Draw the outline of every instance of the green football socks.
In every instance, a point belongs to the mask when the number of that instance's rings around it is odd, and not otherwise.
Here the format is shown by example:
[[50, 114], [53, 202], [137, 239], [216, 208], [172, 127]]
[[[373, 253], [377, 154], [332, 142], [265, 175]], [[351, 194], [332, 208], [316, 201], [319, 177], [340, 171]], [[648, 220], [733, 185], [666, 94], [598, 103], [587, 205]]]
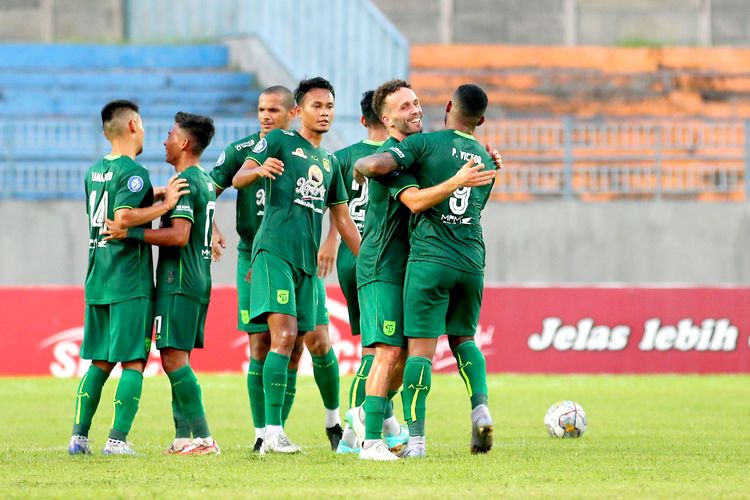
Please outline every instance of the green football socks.
[[454, 354], [458, 364], [459, 373], [464, 381], [469, 396], [471, 400], [472, 409], [480, 405], [488, 405], [488, 391], [486, 377], [486, 360], [474, 341], [469, 341], [461, 344], [455, 349]]
[[92, 364], [81, 380], [77, 388], [75, 414], [72, 434], [87, 437], [93, 417], [97, 409], [100, 400], [103, 387], [109, 375], [109, 374]]
[[290, 357], [273, 352], [269, 352], [263, 367], [263, 383], [265, 398], [265, 414], [267, 426], [282, 426], [282, 409], [285, 397], [288, 374], [288, 366]]
[[201, 389], [196, 376], [192, 369], [188, 364], [176, 370], [167, 374], [181, 411], [188, 422], [192, 435], [195, 437], [205, 438], [211, 435], [209, 429], [203, 405]]
[[297, 370], [287, 370], [287, 382], [284, 401], [282, 407], [282, 424], [285, 425], [290, 413], [296, 395], [297, 375]]
[[388, 391], [387, 396], [388, 401], [385, 407], [384, 419], [388, 419], [394, 416], [393, 409], [393, 404], [392, 400], [398, 393], [398, 391]]
[[175, 427], [175, 439], [187, 438], [191, 438], [191, 433], [189, 421], [185, 416], [178, 401], [173, 386], [171, 390], [172, 396], [172, 410]]
[[352, 408], [362, 405], [365, 400], [366, 392], [365, 388], [367, 379], [374, 359], [374, 355], [364, 355], [362, 357], [360, 366], [351, 384], [349, 394], [349, 407]]
[[364, 402], [365, 422], [365, 440], [377, 440], [382, 438], [384, 415], [386, 408], [389, 404], [388, 399], [383, 397], [367, 395]]
[[137, 412], [142, 391], [143, 379], [143, 375], [139, 371], [130, 369], [124, 369], [117, 387], [113, 401], [114, 407], [114, 415], [112, 427], [109, 434], [110, 439], [125, 441]]
[[404, 380], [402, 396], [405, 418], [409, 428], [410, 436], [425, 436], [426, 401], [431, 385], [431, 361], [423, 357], [411, 356], [407, 358], [404, 371]]
[[249, 398], [251, 414], [255, 428], [264, 428], [266, 423], [265, 414], [265, 401], [263, 383], [263, 376], [264, 362], [255, 359], [251, 357], [247, 374], [247, 390]]
[[322, 398], [325, 408], [331, 410], [339, 409], [339, 394], [340, 390], [339, 367], [333, 348], [328, 351], [324, 356], [311, 356], [313, 365], [314, 378]]

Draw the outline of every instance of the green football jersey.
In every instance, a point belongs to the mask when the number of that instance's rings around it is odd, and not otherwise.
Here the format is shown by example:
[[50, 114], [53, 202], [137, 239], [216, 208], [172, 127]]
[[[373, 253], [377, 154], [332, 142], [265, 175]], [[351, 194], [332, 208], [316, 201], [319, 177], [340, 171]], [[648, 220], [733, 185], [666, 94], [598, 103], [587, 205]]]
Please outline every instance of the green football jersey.
[[[411, 249], [410, 260], [420, 260], [438, 263], [464, 271], [482, 273], [485, 265], [485, 250], [481, 222], [481, 214], [490, 196], [492, 185], [471, 188], [466, 187], [458, 189], [447, 199], [430, 209], [414, 217], [411, 224]], [[407, 169], [413, 174], [421, 188], [432, 187], [445, 181], [454, 175], [469, 159], [474, 158], [476, 164], [483, 163], [486, 169], [495, 169], [494, 162], [483, 146], [473, 136], [454, 130], [443, 130], [410, 136], [401, 143], [388, 149], [401, 168]]]
[[[374, 154], [375, 152], [383, 143], [369, 140], [362, 140], [338, 151], [334, 153], [339, 162], [344, 183], [348, 195], [350, 215], [357, 226], [358, 232], [362, 235], [364, 228], [364, 224], [368, 203], [368, 182], [361, 185], [354, 181], [353, 176], [353, 170], [355, 162], [360, 158]], [[349, 248], [345, 245], [342, 245], [343, 248]]]
[[248, 157], [261, 165], [269, 156], [284, 162], [284, 172], [274, 180], [265, 177], [266, 210], [253, 247], [253, 255], [262, 250], [275, 254], [310, 275], [315, 275], [317, 268], [317, 255], [320, 239], [324, 207], [347, 202], [347, 195], [337, 159], [325, 149], [314, 146], [296, 132], [277, 129], [270, 132], [253, 147]]
[[[154, 292], [152, 255], [150, 246], [141, 241], [133, 240], [103, 241], [102, 231], [106, 230], [106, 219], [114, 220], [115, 211], [122, 208], [134, 208], [147, 207], [153, 205], [153, 190], [148, 170], [129, 157], [107, 155], [88, 169], [84, 178], [89, 230], [89, 256], [85, 287], [85, 296], [87, 304], [110, 304], [140, 297], [152, 297]], [[150, 222], [140, 227], [151, 228]]]
[[[357, 261], [357, 286], [361, 287], [371, 282], [382, 281], [403, 285], [409, 252], [409, 243], [408, 230], [411, 213], [409, 209], [397, 200], [398, 194], [408, 187], [418, 187], [415, 178], [407, 172], [397, 170], [388, 175], [369, 179], [369, 204], [360, 251]], [[387, 151], [391, 147], [398, 145], [398, 141], [391, 137], [375, 152], [379, 153]]]
[[[237, 190], [236, 209], [236, 230], [241, 238], [237, 249], [251, 251], [254, 239], [259, 227], [263, 216], [265, 205], [265, 190], [262, 182], [257, 182], [247, 187]], [[233, 178], [244, 162], [248, 154], [261, 138], [259, 132], [232, 143], [226, 147], [220, 156], [210, 174], [215, 185], [220, 189], [225, 190], [231, 187]]]
[[185, 295], [202, 304], [208, 303], [211, 291], [211, 250], [212, 222], [215, 210], [216, 196], [212, 178], [199, 166], [191, 166], [178, 175], [187, 180], [190, 193], [182, 196], [178, 201], [174, 209], [162, 216], [161, 227], [170, 227], [174, 218], [185, 218], [191, 221], [192, 225], [187, 245], [183, 247], [160, 247], [156, 275], [156, 295], [180, 294]]

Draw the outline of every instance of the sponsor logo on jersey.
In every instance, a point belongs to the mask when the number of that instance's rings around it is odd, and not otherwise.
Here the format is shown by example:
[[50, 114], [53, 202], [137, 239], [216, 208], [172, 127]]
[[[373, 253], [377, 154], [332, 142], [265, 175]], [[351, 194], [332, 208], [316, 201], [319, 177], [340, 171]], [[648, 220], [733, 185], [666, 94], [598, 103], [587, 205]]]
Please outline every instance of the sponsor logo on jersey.
[[128, 189], [132, 192], [139, 192], [143, 189], [144, 185], [143, 179], [139, 176], [132, 176], [127, 180], [127, 185]]
[[226, 156], [225, 152], [222, 152], [215, 165], [217, 167], [221, 165], [225, 162]]
[[387, 336], [391, 336], [395, 334], [396, 330], [396, 321], [389, 320], [385, 320], [383, 323], [383, 333]]
[[397, 147], [393, 146], [394, 147], [390, 147], [389, 150], [394, 152], [399, 158], [405, 158], [405, 156], [403, 152]]
[[111, 180], [113, 176], [112, 172], [101, 173], [103, 172], [93, 172], [91, 176], [91, 181], [94, 182], [106, 182]]
[[244, 142], [235, 145], [235, 150], [240, 151], [244, 148], [248, 148], [253, 146], [254, 144], [255, 146], [255, 141], [256, 140], [252, 139], [251, 140]]
[[292, 152], [291, 154], [295, 156], [297, 156], [301, 158], [305, 159], [309, 158], [307, 156], [302, 149], [302, 148], [299, 147], [293, 151]]
[[292, 131], [284, 130], [282, 128], [281, 132], [289, 136], [293, 136], [296, 134]]
[[177, 205], [174, 210], [177, 212], [182, 212], [188, 214], [192, 216], [193, 214], [193, 209], [190, 205], [186, 205], [182, 204], [184, 205]]
[[255, 153], [260, 153], [264, 151], [267, 147], [267, 142], [265, 138], [262, 138], [251, 150]]
[[311, 165], [308, 170], [307, 178], [301, 177], [297, 180], [297, 184], [296, 193], [300, 194], [303, 200], [323, 200], [325, 195], [326, 189], [323, 183], [324, 178], [322, 170], [316, 165]]
[[330, 163], [328, 159], [324, 158], [322, 162], [324, 170], [330, 173], [331, 171], [331, 167]]
[[446, 224], [457, 225], [470, 225], [473, 217], [462, 217], [457, 215], [449, 214], [443, 214], [440, 221]]
[[279, 289], [278, 291], [277, 289], [277, 302], [280, 304], [287, 304], [289, 301], [289, 290], [283, 290]]

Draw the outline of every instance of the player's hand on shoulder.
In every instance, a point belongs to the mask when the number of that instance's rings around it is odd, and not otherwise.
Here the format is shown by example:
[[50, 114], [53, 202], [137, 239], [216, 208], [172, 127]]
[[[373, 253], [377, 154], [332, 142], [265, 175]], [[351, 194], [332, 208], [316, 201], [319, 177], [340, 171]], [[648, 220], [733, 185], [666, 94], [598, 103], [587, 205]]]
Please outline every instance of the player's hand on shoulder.
[[190, 194], [188, 187], [188, 181], [176, 175], [169, 179], [164, 198], [164, 202], [171, 210], [175, 207], [178, 201], [183, 195]]
[[503, 161], [501, 155], [497, 149], [493, 149], [491, 145], [488, 142], [485, 146], [487, 151], [492, 158], [496, 168], [499, 170], [503, 168]]
[[127, 228], [121, 228], [116, 225], [115, 221], [109, 219], [105, 219], [106, 229], [100, 233], [107, 236], [102, 241], [120, 240], [125, 239], [127, 236], [128, 231]]
[[353, 169], [352, 172], [353, 176], [353, 180], [358, 183], [357, 184], [361, 185], [365, 184], [366, 180], [365, 176], [362, 173], [355, 169]]
[[460, 187], [476, 187], [491, 184], [495, 177], [495, 170], [485, 170], [484, 164], [475, 164], [473, 156], [469, 161], [468, 160], [455, 175], [456, 180]]

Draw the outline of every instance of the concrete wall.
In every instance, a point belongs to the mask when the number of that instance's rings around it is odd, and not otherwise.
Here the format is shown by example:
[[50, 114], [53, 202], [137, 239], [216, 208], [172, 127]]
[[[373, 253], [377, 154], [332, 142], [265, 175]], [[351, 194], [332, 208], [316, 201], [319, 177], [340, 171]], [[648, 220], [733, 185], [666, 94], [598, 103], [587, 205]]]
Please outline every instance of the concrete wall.
[[[641, 283], [750, 284], [750, 257], [745, 250], [750, 247], [750, 209], [745, 203], [644, 202], [615, 202], [607, 203], [549, 202], [510, 204], [496, 202], [490, 204], [483, 217], [488, 255], [486, 278], [489, 282], [518, 283], [546, 282], [559, 283], [595, 283], [608, 282]], [[6, 202], [0, 202], [0, 235], [0, 285], [83, 284], [87, 259], [87, 229], [83, 202]], [[237, 236], [234, 232], [234, 203], [228, 200], [217, 203], [217, 220], [230, 241], [224, 259], [213, 267], [214, 283], [234, 283]]]
[[430, 43], [462, 43], [556, 45], [637, 45], [646, 44], [711, 45], [747, 45], [750, 41], [750, 2], [742, 0], [439, 0], [372, 0], [413, 44]]
[[[412, 43], [479, 43], [569, 45], [605, 45], [649, 43], [699, 45], [750, 45], [750, 3], [745, 0], [372, 0]], [[123, 39], [124, 21], [123, 0], [0, 0], [0, 41], [89, 41], [116, 42]]]
[[123, 17], [122, 0], [6, 0], [0, 3], [0, 42], [19, 41], [50, 42], [56, 41], [99, 42], [120, 42], [123, 38]]

